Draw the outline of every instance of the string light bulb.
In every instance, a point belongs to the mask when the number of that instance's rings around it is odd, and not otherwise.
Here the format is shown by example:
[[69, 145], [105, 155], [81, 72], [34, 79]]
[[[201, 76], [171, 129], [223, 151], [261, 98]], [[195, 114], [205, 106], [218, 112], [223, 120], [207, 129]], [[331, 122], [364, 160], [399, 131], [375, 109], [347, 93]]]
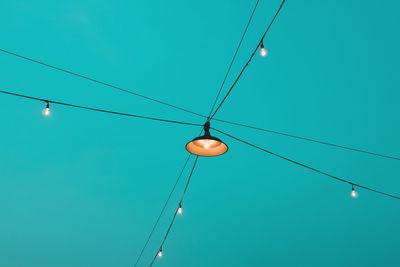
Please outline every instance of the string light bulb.
[[265, 47], [264, 46], [263, 42], [261, 42], [260, 47], [260, 54], [262, 57], [266, 57], [267, 55], [267, 51]]
[[352, 185], [351, 196], [353, 198], [357, 198], [358, 196], [358, 192], [355, 190], [354, 185]]
[[158, 258], [161, 258], [163, 256], [163, 252], [162, 247], [161, 247], [158, 252], [157, 255]]
[[48, 102], [46, 102], [46, 106], [44, 110], [43, 111], [43, 115], [46, 116], [50, 116], [51, 113], [50, 108], [50, 103]]
[[178, 215], [182, 215], [183, 213], [183, 209], [181, 204], [180, 202], [178, 209], [177, 208], [177, 213]]

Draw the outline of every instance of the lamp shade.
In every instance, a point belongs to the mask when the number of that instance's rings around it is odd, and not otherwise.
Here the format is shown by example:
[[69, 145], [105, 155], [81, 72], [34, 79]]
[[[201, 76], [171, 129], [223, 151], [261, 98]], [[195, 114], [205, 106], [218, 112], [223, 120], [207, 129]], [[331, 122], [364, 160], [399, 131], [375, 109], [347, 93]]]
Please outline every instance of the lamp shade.
[[211, 123], [207, 122], [204, 127], [205, 134], [201, 136], [195, 138], [191, 141], [186, 144], [186, 149], [191, 153], [200, 156], [204, 156], [208, 157], [217, 156], [221, 155], [227, 152], [228, 146], [223, 142], [219, 138], [211, 136], [209, 131]]

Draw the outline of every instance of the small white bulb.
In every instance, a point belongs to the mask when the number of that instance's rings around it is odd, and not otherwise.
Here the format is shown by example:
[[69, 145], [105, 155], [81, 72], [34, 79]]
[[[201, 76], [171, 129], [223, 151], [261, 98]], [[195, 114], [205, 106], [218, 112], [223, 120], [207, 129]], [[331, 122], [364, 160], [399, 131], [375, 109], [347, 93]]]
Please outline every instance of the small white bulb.
[[358, 196], [358, 192], [353, 188], [355, 187], [352, 187], [351, 196], [353, 198], [357, 198]]
[[181, 205], [180, 204], [177, 210], [177, 214], [179, 215], [182, 215], [183, 213], [183, 209]]
[[50, 116], [51, 112], [50, 110], [49, 103], [47, 103], [45, 109], [43, 111], [43, 115], [46, 116]]
[[266, 49], [262, 43], [260, 46], [260, 54], [262, 57], [266, 57], [267, 55], [268, 54]]
[[157, 257], [161, 258], [163, 256], [163, 252], [162, 249], [160, 249], [157, 254]]

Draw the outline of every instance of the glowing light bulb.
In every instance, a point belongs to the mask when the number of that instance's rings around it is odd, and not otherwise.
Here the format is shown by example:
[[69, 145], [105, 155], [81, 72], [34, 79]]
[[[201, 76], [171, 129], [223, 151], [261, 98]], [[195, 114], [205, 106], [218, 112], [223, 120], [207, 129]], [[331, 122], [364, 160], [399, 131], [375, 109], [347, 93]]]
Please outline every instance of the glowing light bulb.
[[260, 54], [262, 57], [266, 57], [267, 55], [267, 51], [263, 44], [264, 43], [261, 43], [260, 48]]
[[46, 116], [50, 116], [51, 113], [49, 105], [49, 101], [48, 103], [47, 101], [45, 109], [43, 111], [43, 115]]
[[355, 189], [353, 185], [352, 187], [351, 196], [353, 198], [357, 198], [358, 197], [358, 193]]
[[211, 146], [211, 140], [205, 140], [204, 143], [204, 147], [205, 149], [209, 149]]
[[163, 256], [163, 252], [161, 247], [157, 254], [157, 257], [161, 258]]
[[177, 214], [180, 215], [184, 214], [183, 213], [183, 209], [180, 203], [179, 206], [177, 210]]

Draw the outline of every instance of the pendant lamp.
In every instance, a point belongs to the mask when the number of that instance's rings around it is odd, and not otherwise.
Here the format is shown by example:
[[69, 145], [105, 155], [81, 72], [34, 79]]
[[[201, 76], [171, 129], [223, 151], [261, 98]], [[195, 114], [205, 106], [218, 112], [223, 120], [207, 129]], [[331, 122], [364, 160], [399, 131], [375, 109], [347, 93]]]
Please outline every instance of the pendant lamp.
[[210, 123], [211, 122], [207, 121], [204, 126], [204, 135], [195, 138], [191, 141], [186, 144], [186, 148], [188, 152], [195, 155], [209, 157], [218, 156], [223, 154], [227, 152], [228, 146], [217, 137], [211, 136], [210, 131]]

